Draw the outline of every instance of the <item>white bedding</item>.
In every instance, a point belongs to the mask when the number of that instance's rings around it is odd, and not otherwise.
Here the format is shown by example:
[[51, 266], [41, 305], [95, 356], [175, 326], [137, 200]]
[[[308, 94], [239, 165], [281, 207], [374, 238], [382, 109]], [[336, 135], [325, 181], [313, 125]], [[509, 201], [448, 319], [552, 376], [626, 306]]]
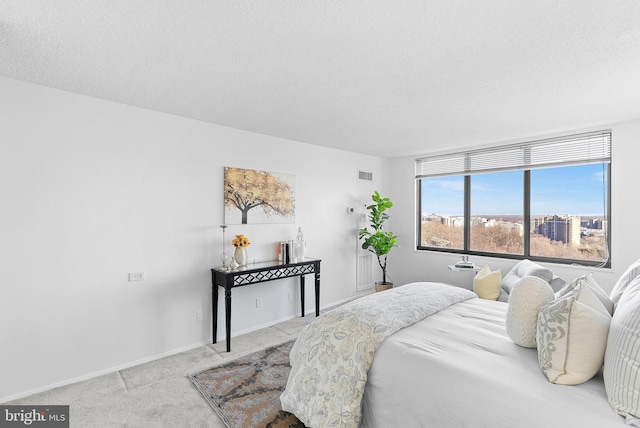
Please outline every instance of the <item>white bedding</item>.
[[356, 428], [361, 418], [361, 405], [369, 368], [379, 345], [388, 337], [399, 330], [463, 300], [476, 298], [475, 294], [468, 290], [437, 283], [413, 283], [381, 293], [376, 293], [346, 304], [318, 317], [301, 332], [290, 354], [291, 370], [286, 388], [280, 397], [283, 410], [293, 413], [306, 425], [318, 428], [327, 426]]
[[456, 428], [469, 427], [512, 428], [591, 427], [595, 428], [624, 427], [624, 421], [608, 404], [601, 373], [586, 383], [574, 386], [557, 385], [549, 383], [538, 365], [536, 350], [521, 347], [513, 343], [506, 334], [505, 323], [507, 303], [472, 299], [454, 305], [390, 336], [379, 346], [369, 372], [363, 400], [362, 427], [371, 428], [405, 427]]

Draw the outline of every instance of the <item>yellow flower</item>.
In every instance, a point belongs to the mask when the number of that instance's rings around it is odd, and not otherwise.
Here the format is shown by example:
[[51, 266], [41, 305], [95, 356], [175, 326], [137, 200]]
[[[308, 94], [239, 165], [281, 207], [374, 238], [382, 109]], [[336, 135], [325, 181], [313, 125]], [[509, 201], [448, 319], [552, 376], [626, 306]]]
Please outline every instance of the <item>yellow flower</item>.
[[238, 248], [244, 248], [251, 244], [248, 238], [242, 234], [236, 234], [232, 241], [232, 245], [233, 245]]

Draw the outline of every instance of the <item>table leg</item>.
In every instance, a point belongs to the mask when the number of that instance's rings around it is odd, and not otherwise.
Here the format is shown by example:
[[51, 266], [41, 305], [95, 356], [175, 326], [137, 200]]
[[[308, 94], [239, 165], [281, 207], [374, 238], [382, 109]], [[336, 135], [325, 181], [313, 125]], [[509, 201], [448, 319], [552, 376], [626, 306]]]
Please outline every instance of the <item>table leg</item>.
[[300, 275], [300, 285], [301, 305], [301, 317], [305, 317], [305, 279], [304, 275]]
[[320, 275], [319, 268], [318, 268], [315, 273], [315, 300], [316, 316], [317, 318], [320, 314]]
[[212, 285], [212, 342], [213, 344], [217, 343], [217, 328], [218, 306], [218, 287], [214, 281]]
[[231, 341], [231, 288], [225, 290], [225, 304], [226, 326], [226, 348], [227, 352], [231, 352], [231, 345], [230, 347]]

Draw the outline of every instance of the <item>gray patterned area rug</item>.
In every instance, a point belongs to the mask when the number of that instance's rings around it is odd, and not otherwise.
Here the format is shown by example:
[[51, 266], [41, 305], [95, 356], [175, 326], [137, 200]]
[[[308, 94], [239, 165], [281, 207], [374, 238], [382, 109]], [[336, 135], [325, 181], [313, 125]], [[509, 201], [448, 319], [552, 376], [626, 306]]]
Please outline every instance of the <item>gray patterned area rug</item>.
[[289, 355], [293, 341], [268, 348], [190, 376], [191, 380], [200, 391], [229, 428], [305, 428], [303, 424], [293, 415], [281, 409], [280, 396], [286, 385], [290, 370]]

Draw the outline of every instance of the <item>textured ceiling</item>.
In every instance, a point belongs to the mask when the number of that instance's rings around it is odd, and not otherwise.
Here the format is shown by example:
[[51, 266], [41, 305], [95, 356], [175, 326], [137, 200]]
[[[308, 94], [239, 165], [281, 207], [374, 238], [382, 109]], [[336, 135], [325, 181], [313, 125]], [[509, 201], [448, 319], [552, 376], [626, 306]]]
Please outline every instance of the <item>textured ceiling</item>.
[[0, 0], [0, 75], [78, 93], [227, 126], [304, 142], [385, 157], [392, 157], [532, 137], [640, 118], [640, 2], [601, 0], [480, 1], [442, 0], [398, 1], [352, 0], [305, 1], [209, 0], [109, 0]]

